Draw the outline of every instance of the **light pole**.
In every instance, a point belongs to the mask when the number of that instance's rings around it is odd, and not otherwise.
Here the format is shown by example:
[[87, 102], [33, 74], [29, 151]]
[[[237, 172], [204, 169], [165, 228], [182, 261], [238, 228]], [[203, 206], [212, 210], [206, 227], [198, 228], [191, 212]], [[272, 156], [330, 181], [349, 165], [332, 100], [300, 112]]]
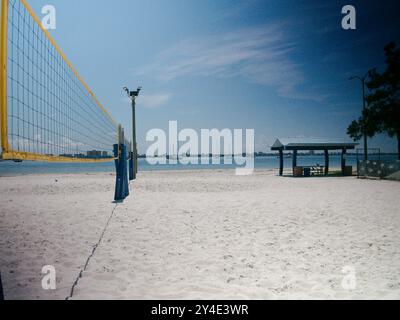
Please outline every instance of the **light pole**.
[[[362, 86], [362, 90], [363, 108], [363, 114], [365, 115], [366, 108], [365, 91], [365, 82], [367, 77], [369, 73], [367, 72], [363, 77], [355, 76], [350, 77], [349, 80], [352, 80], [357, 79], [361, 81]], [[364, 147], [364, 160], [368, 160], [368, 150], [367, 141], [366, 122], [364, 117], [363, 129]]]
[[130, 176], [130, 180], [135, 180], [138, 169], [137, 160], [138, 157], [137, 152], [136, 131], [136, 99], [139, 95], [140, 92], [142, 88], [140, 87], [135, 91], [131, 91], [126, 87], [122, 88], [124, 89], [130, 98], [131, 99], [132, 113], [132, 151], [130, 156], [131, 160], [131, 166], [129, 174]]

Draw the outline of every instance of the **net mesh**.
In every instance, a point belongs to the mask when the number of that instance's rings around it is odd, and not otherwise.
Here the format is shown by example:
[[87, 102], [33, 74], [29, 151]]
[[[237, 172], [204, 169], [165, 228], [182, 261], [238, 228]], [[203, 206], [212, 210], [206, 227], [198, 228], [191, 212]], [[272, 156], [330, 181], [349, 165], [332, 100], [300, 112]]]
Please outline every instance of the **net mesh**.
[[17, 0], [8, 0], [7, 41], [7, 119], [8, 152], [16, 158], [50, 160], [63, 160], [68, 159], [72, 161], [91, 160], [113, 160], [113, 144], [117, 143], [118, 133], [118, 127], [116, 123], [94, 96], [50, 37], [41, 27], [25, 1]]

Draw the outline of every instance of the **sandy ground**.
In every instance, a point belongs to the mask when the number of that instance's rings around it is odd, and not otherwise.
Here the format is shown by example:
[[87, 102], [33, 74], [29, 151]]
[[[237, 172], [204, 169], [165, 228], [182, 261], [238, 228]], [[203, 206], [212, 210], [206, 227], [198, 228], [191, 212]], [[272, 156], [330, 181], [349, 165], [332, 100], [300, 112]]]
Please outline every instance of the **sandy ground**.
[[[138, 180], [131, 187], [131, 196], [122, 204], [112, 204], [114, 177], [108, 174], [80, 175], [49, 175], [0, 178], [0, 267], [6, 299], [64, 299], [69, 296], [72, 285], [98, 240], [114, 208], [114, 213], [101, 241], [74, 290], [73, 299], [322, 299], [400, 299], [400, 183], [391, 181], [361, 180], [351, 177], [294, 178], [277, 176], [275, 171], [257, 171], [253, 176], [237, 177], [233, 171], [198, 171], [141, 173]], [[53, 265], [57, 272], [57, 290], [46, 291], [41, 288], [41, 270], [43, 265]], [[355, 272], [355, 288], [342, 287], [342, 281], [350, 275], [342, 272], [344, 267]]]

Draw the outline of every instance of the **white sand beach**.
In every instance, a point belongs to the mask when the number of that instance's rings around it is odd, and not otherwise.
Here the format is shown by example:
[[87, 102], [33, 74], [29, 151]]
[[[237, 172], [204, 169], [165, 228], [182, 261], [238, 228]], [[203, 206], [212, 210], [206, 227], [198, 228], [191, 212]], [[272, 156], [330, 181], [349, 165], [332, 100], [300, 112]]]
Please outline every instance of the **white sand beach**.
[[[276, 176], [276, 171], [261, 170], [250, 176], [235, 176], [232, 170], [199, 170], [195, 171], [160, 171], [140, 173], [138, 180], [131, 185], [131, 196], [122, 204], [112, 204], [114, 181], [113, 174], [39, 175], [0, 178], [0, 267], [6, 299], [64, 299], [69, 296], [72, 285], [100, 237], [111, 213], [115, 210], [102, 239], [74, 291], [72, 299], [344, 299], [400, 299], [400, 183], [392, 181], [363, 180], [352, 177], [293, 178]], [[41, 270], [44, 265], [53, 265], [57, 272], [57, 290], [46, 291], [41, 288]], [[356, 287], [351, 289], [341, 287], [345, 265], [355, 269]]]

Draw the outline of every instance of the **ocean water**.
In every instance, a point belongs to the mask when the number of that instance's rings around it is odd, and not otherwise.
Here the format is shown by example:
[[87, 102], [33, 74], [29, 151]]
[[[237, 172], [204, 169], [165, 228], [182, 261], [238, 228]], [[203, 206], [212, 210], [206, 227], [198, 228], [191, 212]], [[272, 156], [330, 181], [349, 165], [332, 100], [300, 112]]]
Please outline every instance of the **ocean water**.
[[[17, 163], [3, 160], [0, 164], [0, 176], [9, 176], [31, 174], [60, 173], [80, 173], [115, 172], [114, 162], [106, 163], [50, 163], [26, 161], [21, 163]], [[221, 164], [213, 165], [214, 164], [205, 165], [201, 164], [197, 165], [185, 165], [179, 164], [175, 165], [171, 164], [163, 165], [150, 165], [146, 159], [138, 159], [139, 171], [170, 170], [185, 170], [218, 169], [233, 169], [238, 166], [234, 164], [224, 164], [224, 158], [221, 158]], [[279, 160], [277, 156], [255, 157], [255, 169], [278, 169], [279, 165]], [[324, 155], [309, 155], [305, 156], [299, 155], [297, 161], [299, 166], [308, 166], [318, 164], [324, 165]], [[330, 168], [338, 168], [341, 164], [340, 155], [330, 155]], [[356, 166], [356, 155], [347, 155], [346, 165]], [[395, 155], [381, 155], [380, 158], [385, 161], [397, 160]], [[292, 162], [292, 158], [284, 158], [284, 168], [291, 168]], [[370, 160], [378, 160], [378, 156], [371, 156]]]

